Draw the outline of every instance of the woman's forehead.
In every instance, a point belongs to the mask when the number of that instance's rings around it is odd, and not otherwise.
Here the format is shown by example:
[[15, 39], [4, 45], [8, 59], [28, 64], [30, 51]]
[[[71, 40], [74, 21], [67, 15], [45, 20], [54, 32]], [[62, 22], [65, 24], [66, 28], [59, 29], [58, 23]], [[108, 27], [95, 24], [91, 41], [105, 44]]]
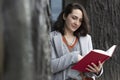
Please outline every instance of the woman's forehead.
[[79, 9], [73, 9], [71, 13], [69, 14], [76, 16], [81, 17], [83, 14], [81, 10]]

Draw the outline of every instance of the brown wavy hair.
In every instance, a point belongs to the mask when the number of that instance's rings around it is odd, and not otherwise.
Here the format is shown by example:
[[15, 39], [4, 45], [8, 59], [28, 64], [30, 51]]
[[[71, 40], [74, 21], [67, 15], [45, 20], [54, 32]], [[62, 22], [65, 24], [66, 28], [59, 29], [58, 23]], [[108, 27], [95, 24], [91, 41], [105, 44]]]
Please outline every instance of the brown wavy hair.
[[89, 28], [90, 24], [89, 26], [89, 21], [88, 17], [86, 13], [86, 11], [82, 5], [77, 3], [70, 3], [72, 4], [68, 4], [63, 11], [62, 11], [58, 17], [56, 22], [54, 23], [53, 28], [54, 30], [59, 31], [62, 35], [66, 34], [64, 32], [64, 24], [65, 22], [63, 18], [63, 14], [64, 14], [66, 18], [71, 12], [72, 14], [72, 10], [74, 9], [78, 9], [81, 10], [83, 14], [83, 18], [81, 26], [74, 32], [74, 35], [78, 37], [83, 36], [87, 36], [85, 35], [89, 33]]

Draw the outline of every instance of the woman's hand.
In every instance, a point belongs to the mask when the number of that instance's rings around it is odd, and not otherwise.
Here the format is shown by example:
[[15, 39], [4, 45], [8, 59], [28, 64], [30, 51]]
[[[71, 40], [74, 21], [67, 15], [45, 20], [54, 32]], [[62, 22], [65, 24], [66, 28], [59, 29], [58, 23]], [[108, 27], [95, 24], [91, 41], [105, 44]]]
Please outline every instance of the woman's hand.
[[88, 65], [88, 67], [86, 69], [91, 72], [93, 72], [97, 74], [99, 74], [99, 73], [101, 70], [104, 63], [105, 62], [101, 63], [99, 60], [98, 64], [99, 62], [98, 66], [93, 63], [90, 64], [92, 65]]

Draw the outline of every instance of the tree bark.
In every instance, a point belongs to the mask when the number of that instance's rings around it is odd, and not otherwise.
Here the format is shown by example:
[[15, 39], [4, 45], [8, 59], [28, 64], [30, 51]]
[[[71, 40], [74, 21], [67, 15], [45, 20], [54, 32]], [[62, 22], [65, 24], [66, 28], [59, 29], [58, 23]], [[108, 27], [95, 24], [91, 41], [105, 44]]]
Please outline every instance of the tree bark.
[[28, 0], [4, 0], [3, 7], [4, 17], [5, 35], [5, 66], [4, 79], [7, 80], [33, 80], [34, 78], [34, 63], [33, 52], [32, 41], [31, 32], [32, 34], [31, 25], [31, 14], [30, 1]]
[[4, 44], [3, 43], [3, 22], [1, 10], [2, 10], [1, 5], [2, 7], [2, 0], [0, 0], [0, 80], [2, 79], [3, 73], [3, 58], [4, 60], [3, 48]]
[[49, 1], [47, 0], [36, 0], [36, 5], [35, 10], [33, 16], [33, 31], [34, 29], [33, 34], [33, 41], [34, 49], [35, 53], [34, 51], [36, 57], [35, 60], [36, 65], [35, 63], [36, 69], [35, 67], [36, 73], [36, 77], [37, 79], [35, 80], [50, 80], [51, 78], [50, 73], [51, 75], [50, 71], [51, 73], [50, 68], [50, 54], [48, 42], [49, 38], [49, 32], [51, 24], [50, 23], [50, 12]]
[[3, 11], [2, 9], [3, 15], [2, 13], [4, 20], [4, 32], [5, 38], [4, 36], [5, 42], [5, 57], [4, 68], [5, 66], [4, 75], [4, 79], [2, 80], [50, 80], [50, 56], [48, 34], [50, 25], [49, 18], [49, 1], [47, 0], [4, 0], [3, 3]]
[[[119, 30], [120, 22], [119, 24], [120, 18], [120, 8], [119, 4], [120, 6], [120, 1], [118, 0], [88, 0], [86, 6], [87, 12], [89, 15], [91, 25], [91, 29], [93, 42], [94, 48], [98, 48], [101, 49], [106, 50], [111, 46], [114, 44], [119, 44], [120, 36], [119, 38], [120, 30], [119, 32], [120, 28]], [[119, 59], [120, 57], [119, 50], [120, 52], [119, 45], [118, 47], [113, 55], [113, 57], [104, 64], [104, 72], [102, 76], [97, 80], [119, 80], [120, 78], [120, 63]]]

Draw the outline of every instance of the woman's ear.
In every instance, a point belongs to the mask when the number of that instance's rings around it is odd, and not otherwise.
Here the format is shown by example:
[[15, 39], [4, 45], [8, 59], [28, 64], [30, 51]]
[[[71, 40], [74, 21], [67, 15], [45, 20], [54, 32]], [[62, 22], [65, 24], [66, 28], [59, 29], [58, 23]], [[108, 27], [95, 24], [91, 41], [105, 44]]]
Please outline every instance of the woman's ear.
[[66, 20], [65, 14], [63, 14], [63, 20]]

